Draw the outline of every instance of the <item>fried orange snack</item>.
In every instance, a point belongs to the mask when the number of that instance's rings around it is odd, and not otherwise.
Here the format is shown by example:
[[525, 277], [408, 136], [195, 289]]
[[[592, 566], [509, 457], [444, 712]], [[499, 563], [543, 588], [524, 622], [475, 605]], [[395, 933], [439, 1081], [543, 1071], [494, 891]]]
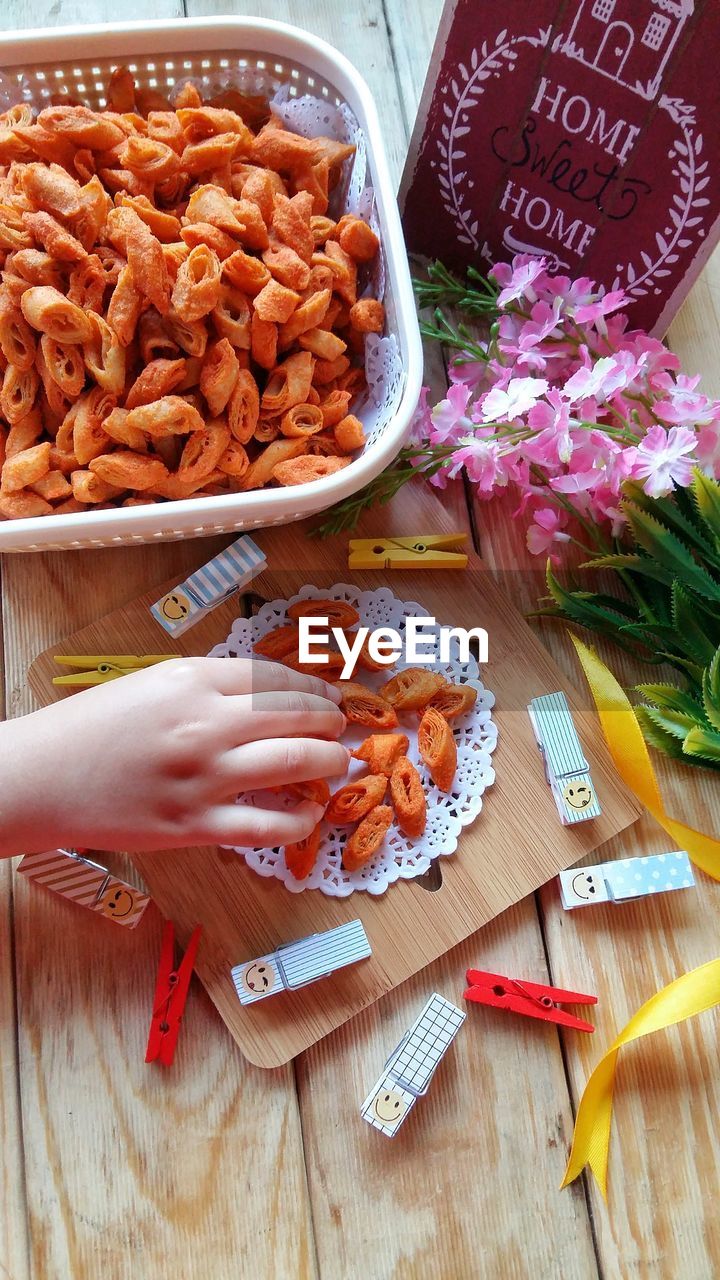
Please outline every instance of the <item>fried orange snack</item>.
[[253, 652], [269, 659], [282, 661], [283, 657], [297, 649], [299, 634], [299, 628], [292, 624], [284, 624], [273, 629], [253, 645]]
[[393, 812], [391, 806], [379, 805], [369, 811], [349, 838], [344, 847], [342, 859], [344, 869], [350, 872], [357, 871], [369, 861], [380, 848], [392, 823]]
[[397, 727], [398, 719], [394, 708], [380, 696], [359, 683], [343, 681], [340, 686], [341, 694], [341, 705], [348, 721], [375, 729], [392, 729]]
[[335, 456], [305, 456], [278, 464], [273, 468], [272, 475], [274, 479], [284, 486], [292, 486], [309, 483], [326, 477], [346, 467], [350, 462], [350, 458]]
[[286, 866], [295, 879], [301, 880], [307, 878], [316, 862], [321, 840], [321, 824], [318, 824], [309, 835], [301, 841], [285, 846], [284, 853]]
[[445, 685], [444, 677], [425, 668], [407, 668], [394, 676], [381, 687], [380, 694], [400, 712], [416, 711], [425, 707], [433, 695]]
[[382, 333], [385, 322], [385, 310], [383, 304], [377, 300], [368, 298], [357, 302], [350, 308], [350, 323], [352, 328], [361, 333]]
[[[363, 331], [375, 323], [377, 303], [366, 297], [350, 315], [369, 277], [366, 267], [380, 247], [372, 229], [358, 215], [328, 216], [328, 203], [354, 148], [327, 137], [301, 138], [272, 114], [266, 100], [227, 88], [207, 102], [192, 82], [177, 87], [172, 105], [159, 89], [138, 87], [128, 67], [117, 67], [108, 79], [105, 110], [92, 109], [67, 95], [52, 95], [39, 113], [26, 103], [0, 113], [0, 490], [4, 494], [0, 520], [143, 502], [251, 490], [265, 485], [303, 485], [339, 471], [364, 444], [362, 429], [350, 413], [352, 397], [365, 388]], [[48, 444], [49, 470], [22, 487], [7, 488], [3, 471], [12, 457]], [[18, 466], [7, 474], [16, 487]]]
[[436, 708], [425, 708], [418, 730], [418, 746], [422, 759], [427, 766], [433, 780], [440, 790], [447, 793], [451, 790], [457, 765], [457, 747], [451, 727]]
[[397, 759], [406, 754], [409, 746], [409, 739], [404, 733], [388, 733], [386, 734], [373, 734], [364, 740], [360, 748], [351, 752], [353, 757], [368, 764], [372, 773], [390, 777]]
[[296, 622], [300, 617], [311, 618], [327, 618], [330, 628], [339, 627], [346, 629], [356, 626], [360, 620], [360, 615], [354, 606], [344, 601], [322, 598], [324, 599], [308, 599], [295, 602], [287, 608], [287, 617]]
[[428, 706], [438, 711], [446, 721], [451, 721], [468, 712], [474, 707], [477, 699], [477, 690], [469, 685], [457, 685], [448, 682], [430, 699]]
[[414, 765], [406, 756], [401, 756], [396, 762], [390, 777], [390, 795], [399, 827], [404, 833], [412, 838], [418, 838], [424, 833], [427, 819], [427, 802], [419, 775]]
[[332, 795], [325, 816], [328, 822], [338, 825], [357, 823], [368, 814], [371, 809], [383, 802], [388, 783], [387, 777], [383, 774], [369, 774], [362, 778], [346, 785]]

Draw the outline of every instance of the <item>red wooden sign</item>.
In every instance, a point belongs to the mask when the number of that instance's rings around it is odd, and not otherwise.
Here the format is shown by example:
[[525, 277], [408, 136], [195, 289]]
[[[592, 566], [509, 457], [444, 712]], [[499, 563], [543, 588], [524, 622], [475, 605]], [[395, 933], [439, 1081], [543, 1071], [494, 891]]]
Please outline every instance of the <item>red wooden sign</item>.
[[720, 166], [713, 151], [720, 131], [720, 78], [716, 69], [720, 42], [720, 4], [713, 0], [473, 0], [447, 0], [400, 189], [408, 250], [439, 258], [457, 269], [472, 263], [480, 267], [521, 252], [544, 254], [562, 274], [586, 275], [629, 294], [632, 323], [662, 335], [720, 235]]

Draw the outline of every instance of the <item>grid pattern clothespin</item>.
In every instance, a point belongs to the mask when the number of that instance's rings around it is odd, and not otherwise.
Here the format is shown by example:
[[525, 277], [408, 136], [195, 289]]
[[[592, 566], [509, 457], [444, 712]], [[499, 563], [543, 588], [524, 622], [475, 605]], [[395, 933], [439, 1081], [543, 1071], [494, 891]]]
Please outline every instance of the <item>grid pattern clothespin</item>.
[[640, 897], [694, 886], [695, 882], [691, 863], [686, 851], [675, 851], [664, 854], [622, 859], [579, 869], [572, 869], [561, 872], [559, 877], [563, 908], [567, 910], [603, 902], [621, 902]]
[[318, 933], [280, 947], [274, 952], [234, 967], [231, 972], [239, 1000], [244, 1005], [249, 1005], [284, 990], [296, 990], [371, 955], [371, 949], [362, 922], [358, 919], [322, 933]]
[[202, 617], [245, 586], [265, 568], [267, 562], [265, 555], [252, 539], [244, 535], [191, 575], [151, 607], [151, 613], [163, 628], [172, 635], [179, 636], [192, 627]]
[[419, 1097], [425, 1094], [438, 1065], [466, 1018], [466, 1014], [438, 993], [433, 993], [417, 1019], [388, 1059], [383, 1072], [361, 1107], [361, 1117], [387, 1137], [394, 1137]]
[[571, 825], [600, 816], [601, 810], [590, 776], [589, 765], [584, 755], [565, 694], [558, 692], [532, 699], [528, 711], [535, 736], [544, 761], [545, 771], [562, 824]]

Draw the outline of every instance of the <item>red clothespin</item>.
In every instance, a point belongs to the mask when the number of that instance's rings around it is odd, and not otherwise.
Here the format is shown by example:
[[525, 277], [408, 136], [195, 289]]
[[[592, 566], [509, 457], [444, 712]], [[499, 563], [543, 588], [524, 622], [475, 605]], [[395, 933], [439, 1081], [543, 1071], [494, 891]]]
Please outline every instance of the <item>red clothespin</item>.
[[558, 1008], [558, 1004], [592, 1005], [597, 1003], [597, 996], [563, 990], [549, 986], [523, 981], [518, 981], [496, 974], [469, 969], [465, 975], [470, 987], [464, 992], [464, 998], [469, 1001], [518, 1013], [578, 1030], [593, 1033], [594, 1026]]
[[171, 921], [167, 921], [163, 933], [162, 945], [153, 1006], [153, 1013], [145, 1059], [146, 1063], [157, 1061], [167, 1066], [172, 1064], [180, 1026], [199, 943], [201, 927], [197, 926], [192, 933], [187, 949], [179, 964], [174, 966], [174, 927]]

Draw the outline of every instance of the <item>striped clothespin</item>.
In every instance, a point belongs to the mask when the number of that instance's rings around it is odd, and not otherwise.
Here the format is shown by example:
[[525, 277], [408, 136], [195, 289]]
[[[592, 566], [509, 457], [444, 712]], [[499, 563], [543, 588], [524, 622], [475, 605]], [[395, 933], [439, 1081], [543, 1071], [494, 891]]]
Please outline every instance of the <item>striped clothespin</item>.
[[265, 568], [267, 562], [264, 553], [248, 536], [243, 536], [191, 575], [151, 607], [151, 613], [164, 629], [172, 635], [181, 635], [213, 609], [240, 590]]

